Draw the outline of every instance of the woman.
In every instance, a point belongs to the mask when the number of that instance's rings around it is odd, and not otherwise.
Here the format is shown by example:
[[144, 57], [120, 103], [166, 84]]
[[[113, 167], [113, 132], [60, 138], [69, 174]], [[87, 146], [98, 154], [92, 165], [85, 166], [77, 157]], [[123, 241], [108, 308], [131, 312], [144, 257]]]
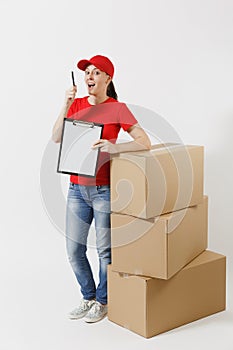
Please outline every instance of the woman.
[[[107, 266], [111, 261], [110, 222], [110, 154], [122, 152], [150, 149], [151, 145], [148, 137], [126, 105], [117, 101], [117, 95], [112, 81], [114, 73], [114, 67], [111, 61], [105, 56], [97, 55], [88, 60], [82, 60], [78, 62], [77, 67], [85, 72], [85, 81], [88, 91], [88, 96], [81, 98], [75, 98], [78, 87], [74, 86], [66, 92], [64, 105], [53, 129], [53, 137], [54, 142], [60, 142], [63, 122], [64, 118], [69, 118], [97, 122], [104, 124], [102, 139], [96, 141], [92, 149], [100, 148], [100, 154], [97, 169], [97, 173], [95, 178], [71, 175], [67, 201], [66, 220], [66, 245], [69, 260], [76, 278], [81, 288], [82, 298], [78, 307], [69, 313], [69, 318], [74, 319], [84, 318], [86, 322], [97, 322], [106, 316], [107, 312]], [[94, 218], [95, 224], [97, 249], [99, 260], [99, 283], [96, 287], [90, 265], [86, 255], [88, 231]], [[121, 127], [128, 132], [134, 141], [116, 144], [116, 140]]]

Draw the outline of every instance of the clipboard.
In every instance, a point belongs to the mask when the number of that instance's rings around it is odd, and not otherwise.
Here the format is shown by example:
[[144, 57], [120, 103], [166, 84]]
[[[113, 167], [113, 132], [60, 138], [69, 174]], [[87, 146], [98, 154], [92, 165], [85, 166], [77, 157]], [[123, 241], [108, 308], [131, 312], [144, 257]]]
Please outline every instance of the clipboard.
[[61, 140], [58, 160], [57, 171], [59, 173], [74, 175], [80, 175], [90, 177], [96, 177], [97, 165], [100, 151], [99, 148], [93, 150], [91, 147], [97, 140], [102, 138], [103, 128], [103, 124], [78, 120], [68, 118], [64, 118], [63, 127]]

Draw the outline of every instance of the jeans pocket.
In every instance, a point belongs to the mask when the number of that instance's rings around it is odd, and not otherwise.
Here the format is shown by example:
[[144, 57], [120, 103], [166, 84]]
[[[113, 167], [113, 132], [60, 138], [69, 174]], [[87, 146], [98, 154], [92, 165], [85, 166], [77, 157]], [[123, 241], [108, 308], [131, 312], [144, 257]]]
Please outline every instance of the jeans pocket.
[[110, 186], [108, 185], [99, 185], [101, 186], [97, 186], [97, 191], [99, 194], [104, 193], [108, 193], [110, 190]]

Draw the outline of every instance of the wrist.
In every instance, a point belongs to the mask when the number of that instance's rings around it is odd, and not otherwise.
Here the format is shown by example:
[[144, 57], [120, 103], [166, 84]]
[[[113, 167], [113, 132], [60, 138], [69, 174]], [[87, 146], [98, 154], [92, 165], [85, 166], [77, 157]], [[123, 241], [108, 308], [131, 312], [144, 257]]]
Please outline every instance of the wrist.
[[121, 149], [120, 148], [120, 144], [114, 144], [114, 154], [119, 153], [120, 153]]
[[69, 109], [72, 104], [74, 101], [74, 99], [72, 98], [66, 98], [64, 102], [64, 106]]

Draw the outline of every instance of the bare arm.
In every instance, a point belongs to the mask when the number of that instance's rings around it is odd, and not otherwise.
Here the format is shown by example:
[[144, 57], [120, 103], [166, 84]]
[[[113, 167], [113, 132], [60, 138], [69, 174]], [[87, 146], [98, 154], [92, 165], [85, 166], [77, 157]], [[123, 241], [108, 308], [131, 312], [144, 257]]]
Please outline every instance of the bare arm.
[[52, 140], [57, 143], [61, 142], [61, 138], [63, 122], [67, 115], [67, 113], [70, 107], [73, 102], [77, 91], [77, 87], [75, 86], [71, 86], [73, 87], [66, 91], [64, 104], [58, 117], [54, 125], [52, 132]]
[[97, 148], [99, 147], [101, 151], [112, 153], [112, 154], [117, 153], [132, 151], [148, 150], [151, 149], [151, 144], [150, 140], [148, 136], [143, 129], [144, 128], [141, 128], [139, 124], [135, 124], [134, 126], [130, 127], [127, 131], [129, 134], [134, 140], [132, 141], [116, 144], [111, 143], [107, 140], [100, 139], [93, 145], [93, 149]]
[[128, 129], [127, 131], [129, 134], [134, 140], [132, 141], [121, 143], [115, 145], [116, 147], [117, 153], [131, 151], [147, 150], [151, 149], [151, 144], [150, 140], [148, 136], [141, 126], [137, 124]]

